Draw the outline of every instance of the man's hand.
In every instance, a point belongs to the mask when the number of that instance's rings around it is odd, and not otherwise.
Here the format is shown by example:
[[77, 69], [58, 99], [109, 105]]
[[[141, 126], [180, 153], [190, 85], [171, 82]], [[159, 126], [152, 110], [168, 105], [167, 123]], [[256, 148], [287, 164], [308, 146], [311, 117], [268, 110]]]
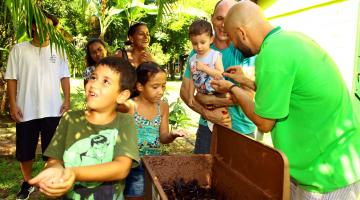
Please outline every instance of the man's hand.
[[224, 76], [232, 79], [237, 82], [241, 84], [246, 77], [241, 67], [239, 66], [232, 66], [228, 68], [227, 68], [226, 72], [223, 73]]
[[60, 115], [62, 115], [70, 109], [70, 102], [66, 101], [64, 101], [61, 107], [60, 111]]
[[222, 108], [217, 108], [213, 110], [206, 112], [204, 116], [206, 119], [206, 120], [210, 121], [214, 123], [223, 125], [227, 127], [231, 126], [231, 119], [226, 107], [220, 107]]
[[229, 88], [233, 85], [235, 84], [227, 80], [211, 80], [211, 85], [217, 92], [221, 93], [225, 93], [229, 92]]
[[[248, 88], [249, 91], [256, 91], [256, 86], [254, 81], [255, 79], [253, 70], [250, 74], [249, 70], [250, 71], [249, 69], [247, 75], [240, 66], [232, 66], [228, 68], [227, 67], [227, 71], [223, 73], [223, 76], [227, 77], [232, 79], [238, 83], [244, 88]], [[251, 68], [252, 70], [254, 69], [252, 68]]]
[[10, 106], [10, 114], [12, 119], [17, 123], [21, 122], [23, 117], [23, 115], [21, 109], [15, 104], [12, 106]]

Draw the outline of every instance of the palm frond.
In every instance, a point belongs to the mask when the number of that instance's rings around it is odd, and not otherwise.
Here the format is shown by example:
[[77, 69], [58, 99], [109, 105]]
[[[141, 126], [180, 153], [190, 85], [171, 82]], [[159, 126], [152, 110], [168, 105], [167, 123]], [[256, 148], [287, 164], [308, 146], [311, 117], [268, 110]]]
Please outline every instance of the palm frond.
[[63, 36], [64, 30], [60, 26], [56, 27], [53, 26], [52, 23], [46, 23], [46, 18], [39, 5], [38, 5], [32, 0], [6, 0], [6, 5], [11, 14], [12, 18], [12, 22], [16, 33], [16, 40], [19, 42], [26, 40], [29, 40], [32, 36], [32, 23], [34, 19], [37, 26], [36, 32], [39, 37], [41, 43], [43, 43], [47, 34], [49, 34], [51, 47], [55, 47], [56, 50], [64, 55], [66, 54], [70, 56], [68, 58], [70, 63], [74, 63], [75, 57], [79, 56], [75, 48], [71, 43], [72, 37], [69, 37], [68, 33], [66, 38]]

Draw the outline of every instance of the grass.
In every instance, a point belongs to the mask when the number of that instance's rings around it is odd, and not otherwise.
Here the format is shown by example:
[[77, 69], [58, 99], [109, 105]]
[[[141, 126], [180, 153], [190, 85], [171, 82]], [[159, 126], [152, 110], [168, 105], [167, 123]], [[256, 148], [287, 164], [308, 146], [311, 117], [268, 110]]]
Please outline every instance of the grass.
[[[22, 182], [22, 176], [20, 172], [20, 168], [18, 160], [17, 162], [13, 157], [2, 157], [0, 160], [0, 171], [3, 172], [3, 176], [0, 176], [0, 199], [12, 200], [16, 198], [16, 195], [19, 189]], [[33, 174], [37, 174], [43, 169], [44, 163], [39, 155], [37, 157], [34, 162], [33, 170]], [[45, 199], [45, 198], [37, 193], [37, 194], [32, 195], [32, 199]]]

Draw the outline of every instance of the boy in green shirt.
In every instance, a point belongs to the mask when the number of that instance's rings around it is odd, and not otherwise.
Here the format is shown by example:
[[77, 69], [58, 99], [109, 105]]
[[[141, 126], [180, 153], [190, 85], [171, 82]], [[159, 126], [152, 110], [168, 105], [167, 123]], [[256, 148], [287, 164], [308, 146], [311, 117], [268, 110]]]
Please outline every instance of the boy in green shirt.
[[124, 103], [129, 97], [136, 81], [136, 76], [135, 69], [126, 61], [120, 58], [112, 57], [106, 57], [100, 61], [94, 72], [86, 85], [86, 91], [87, 111], [76, 111], [68, 112], [62, 117], [53, 139], [44, 154], [49, 157], [44, 170], [37, 176], [29, 181], [29, 183], [39, 186], [41, 192], [50, 197], [59, 197], [65, 194], [64, 199], [123, 199], [124, 180], [132, 166], [137, 166], [139, 159], [139, 155], [137, 147], [136, 130], [133, 117], [127, 114], [116, 112], [118, 104]]

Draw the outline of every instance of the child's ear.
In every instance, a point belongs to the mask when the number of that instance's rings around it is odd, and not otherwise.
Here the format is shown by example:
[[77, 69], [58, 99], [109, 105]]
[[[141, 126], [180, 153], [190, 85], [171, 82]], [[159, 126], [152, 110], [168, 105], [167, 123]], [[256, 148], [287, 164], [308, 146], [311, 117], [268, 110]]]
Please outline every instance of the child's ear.
[[121, 92], [120, 93], [117, 98], [116, 101], [118, 104], [123, 104], [129, 99], [130, 95], [131, 94], [129, 90], [125, 90]]
[[214, 36], [211, 36], [210, 39], [210, 44], [213, 43], [214, 40]]

